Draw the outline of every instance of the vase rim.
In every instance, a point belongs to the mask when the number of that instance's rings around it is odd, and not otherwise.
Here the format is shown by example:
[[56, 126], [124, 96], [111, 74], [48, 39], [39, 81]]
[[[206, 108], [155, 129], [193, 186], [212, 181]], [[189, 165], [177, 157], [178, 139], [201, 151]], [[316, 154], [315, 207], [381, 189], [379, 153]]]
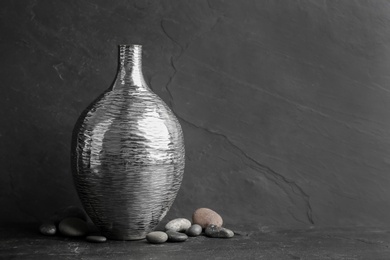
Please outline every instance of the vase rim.
[[122, 47], [142, 47], [142, 45], [138, 44], [120, 44], [117, 46]]

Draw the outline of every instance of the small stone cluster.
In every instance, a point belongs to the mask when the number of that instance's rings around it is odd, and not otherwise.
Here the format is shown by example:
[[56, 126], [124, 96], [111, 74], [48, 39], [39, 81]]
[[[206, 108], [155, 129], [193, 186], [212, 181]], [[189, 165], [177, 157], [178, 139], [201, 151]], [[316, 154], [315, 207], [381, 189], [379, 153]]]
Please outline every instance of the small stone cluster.
[[[223, 221], [220, 215], [211, 209], [205, 208], [199, 208], [192, 214], [192, 222], [185, 218], [177, 218], [170, 221], [165, 225], [165, 231], [154, 231], [147, 234], [146, 239], [149, 243], [156, 244], [166, 243], [166, 241], [173, 242], [184, 242], [190, 237], [196, 237], [202, 234], [203, 231], [207, 237], [216, 238], [230, 238], [234, 236], [234, 232], [226, 228], [222, 227]], [[59, 234], [69, 237], [85, 237], [86, 241], [98, 243], [107, 241], [106, 237], [97, 234], [91, 233], [88, 226], [86, 213], [77, 207], [70, 207], [59, 215], [61, 216], [56, 216], [54, 221], [48, 222], [41, 225], [39, 229], [41, 234], [49, 236]]]
[[85, 237], [86, 241], [98, 243], [107, 241], [106, 237], [100, 235], [96, 235], [90, 232], [87, 222], [87, 217], [83, 210], [77, 207], [72, 206], [63, 210], [59, 213], [54, 216], [52, 221], [47, 222], [42, 224], [39, 229], [40, 233], [44, 235], [51, 236], [55, 235], [59, 233], [62, 235], [69, 237]]
[[195, 237], [201, 235], [203, 230], [205, 235], [209, 237], [216, 238], [230, 238], [234, 236], [234, 232], [226, 228], [222, 227], [223, 222], [222, 218], [219, 214], [212, 210], [207, 208], [199, 208], [193, 213], [192, 218], [192, 223], [188, 219], [182, 218], [177, 218], [170, 221], [165, 225], [165, 232], [161, 231], [154, 231], [147, 234], [146, 239], [149, 243], [158, 244], [165, 243], [166, 241], [171, 242], [182, 242], [186, 241], [190, 237]]

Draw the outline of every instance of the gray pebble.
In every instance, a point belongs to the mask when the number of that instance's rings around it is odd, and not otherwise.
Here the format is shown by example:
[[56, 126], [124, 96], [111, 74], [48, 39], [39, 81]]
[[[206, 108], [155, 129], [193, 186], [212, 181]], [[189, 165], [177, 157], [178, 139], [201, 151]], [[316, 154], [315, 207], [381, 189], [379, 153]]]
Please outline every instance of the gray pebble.
[[188, 238], [188, 236], [186, 234], [170, 230], [166, 231], [166, 233], [168, 236], [168, 241], [171, 242], [183, 242], [187, 240]]
[[202, 228], [201, 226], [197, 224], [193, 224], [186, 232], [187, 235], [191, 237], [195, 237], [200, 235], [202, 232]]
[[188, 219], [182, 218], [177, 218], [168, 222], [165, 226], [165, 230], [170, 230], [178, 232], [184, 232], [189, 228], [191, 227], [191, 223]]
[[87, 241], [92, 242], [99, 243], [106, 242], [107, 240], [107, 238], [103, 236], [97, 235], [89, 235], [91, 236], [87, 236], [86, 239]]
[[41, 225], [39, 229], [41, 234], [46, 235], [55, 235], [55, 234], [57, 230], [56, 225], [52, 223], [45, 223]]
[[146, 240], [150, 243], [156, 244], [160, 244], [166, 242], [168, 240], [168, 236], [165, 232], [159, 231], [153, 231], [155, 232], [151, 232], [146, 235]]
[[226, 228], [215, 226], [217, 225], [210, 225], [206, 227], [205, 232], [206, 236], [214, 238], [230, 238], [234, 236], [234, 232]]
[[59, 229], [60, 233], [66, 236], [74, 237], [85, 236], [88, 232], [88, 228], [87, 224], [84, 220], [77, 218], [66, 218], [61, 221], [59, 225]]

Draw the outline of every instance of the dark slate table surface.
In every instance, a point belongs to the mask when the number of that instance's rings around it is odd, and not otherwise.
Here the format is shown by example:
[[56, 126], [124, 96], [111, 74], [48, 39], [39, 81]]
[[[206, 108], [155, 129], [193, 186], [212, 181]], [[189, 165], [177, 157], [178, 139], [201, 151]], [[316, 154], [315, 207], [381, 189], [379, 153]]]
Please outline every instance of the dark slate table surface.
[[348, 228], [321, 228], [313, 227], [302, 229], [292, 229], [264, 227], [253, 231], [250, 227], [242, 226], [230, 227], [235, 233], [235, 237], [230, 239], [219, 239], [202, 236], [193, 238], [181, 243], [167, 243], [159, 245], [148, 244], [145, 240], [135, 241], [109, 241], [105, 243], [97, 244], [88, 242], [83, 239], [67, 238], [59, 235], [50, 237], [41, 235], [38, 231], [39, 225], [29, 224], [11, 224], [0, 227], [0, 259], [110, 259], [114, 260], [119, 259], [371, 259], [390, 259], [390, 228], [370, 228], [366, 227]]

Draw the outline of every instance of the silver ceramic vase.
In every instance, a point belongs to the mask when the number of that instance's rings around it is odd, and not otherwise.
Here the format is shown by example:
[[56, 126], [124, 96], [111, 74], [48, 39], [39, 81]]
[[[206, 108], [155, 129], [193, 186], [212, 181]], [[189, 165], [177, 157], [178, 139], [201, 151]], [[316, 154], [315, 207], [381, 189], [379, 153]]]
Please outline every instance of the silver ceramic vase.
[[144, 238], [148, 232], [152, 231], [165, 215], [171, 206], [180, 187], [183, 175], [185, 156], [183, 136], [180, 124], [175, 116], [166, 104], [147, 86], [142, 73], [142, 45], [119, 45], [119, 69], [113, 86], [105, 92], [98, 98], [82, 113], [75, 126], [72, 139], [72, 168], [75, 185], [83, 206], [93, 222], [100, 229], [101, 233], [110, 239], [123, 240], [135, 240]]

